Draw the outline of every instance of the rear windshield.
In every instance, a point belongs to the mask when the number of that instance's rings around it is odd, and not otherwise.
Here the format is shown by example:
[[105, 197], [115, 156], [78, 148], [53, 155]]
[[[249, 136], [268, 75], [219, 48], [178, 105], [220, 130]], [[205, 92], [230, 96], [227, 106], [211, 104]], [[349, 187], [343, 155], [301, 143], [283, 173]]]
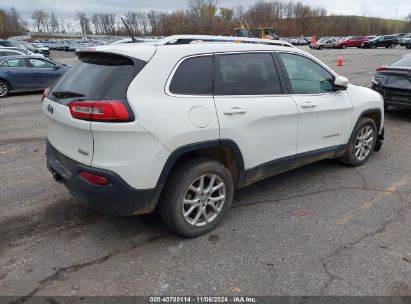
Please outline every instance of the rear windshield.
[[394, 62], [389, 66], [393, 67], [411, 67], [411, 56], [409, 55], [400, 58]]
[[105, 100], [126, 99], [128, 86], [134, 78], [142, 69], [145, 66], [146, 62], [137, 59], [133, 60], [123, 56], [113, 54], [93, 53], [82, 53], [79, 58], [79, 62], [74, 65], [64, 76], [60, 78], [52, 88], [49, 94], [49, 98], [59, 103], [68, 104], [72, 99], [93, 100]]

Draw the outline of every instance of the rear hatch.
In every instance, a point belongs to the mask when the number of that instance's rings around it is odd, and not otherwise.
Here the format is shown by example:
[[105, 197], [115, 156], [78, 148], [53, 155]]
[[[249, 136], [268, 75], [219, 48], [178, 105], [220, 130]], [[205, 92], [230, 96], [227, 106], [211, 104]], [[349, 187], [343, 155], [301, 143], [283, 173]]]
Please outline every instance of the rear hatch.
[[392, 68], [388, 67], [384, 70], [380, 72], [382, 76], [383, 74], [385, 83], [384, 84], [386, 87], [399, 89], [410, 90], [411, 90], [411, 69], [407, 68]]
[[[69, 71], [52, 86], [43, 101], [43, 111], [49, 119], [48, 132], [48, 140], [53, 147], [66, 156], [80, 163], [90, 166], [93, 158], [93, 137], [91, 129], [91, 121], [104, 121], [110, 123], [130, 121], [135, 119], [127, 100], [127, 90], [130, 83], [147, 62], [117, 54], [97, 52], [84, 52], [79, 54], [79, 62], [72, 67]], [[119, 105], [120, 116], [115, 116]]]
[[386, 87], [394, 89], [411, 90], [411, 55], [406, 55], [399, 58], [388, 66], [384, 66], [377, 68], [376, 80]]

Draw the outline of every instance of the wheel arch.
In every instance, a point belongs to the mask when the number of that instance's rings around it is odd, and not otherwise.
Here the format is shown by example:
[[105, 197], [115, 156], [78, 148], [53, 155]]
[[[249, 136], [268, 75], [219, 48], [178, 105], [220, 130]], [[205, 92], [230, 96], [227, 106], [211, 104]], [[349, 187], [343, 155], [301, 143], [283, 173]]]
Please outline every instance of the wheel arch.
[[165, 184], [170, 173], [176, 164], [190, 158], [201, 157], [207, 157], [218, 161], [224, 165], [229, 171], [233, 179], [235, 188], [239, 188], [244, 182], [245, 173], [243, 156], [238, 146], [234, 141], [227, 139], [222, 139], [220, 140], [214, 140], [190, 144], [179, 148], [171, 153], [166, 162], [160, 175], [157, 185], [163, 185]]
[[13, 89], [13, 88], [10, 82], [11, 81], [9, 81], [5, 78], [1, 76], [0, 77], [0, 81], [2, 81], [6, 82], [6, 83], [9, 87], [11, 92]]
[[357, 120], [355, 128], [356, 127], [357, 127], [362, 118], [367, 117], [373, 119], [376, 124], [378, 133], [381, 129], [382, 125], [382, 113], [381, 109], [377, 108], [372, 108], [374, 109], [369, 109], [362, 112]]
[[367, 117], [373, 119], [376, 124], [377, 128], [377, 133], [380, 132], [382, 124], [382, 113], [381, 109], [377, 108], [372, 108], [364, 111], [359, 115], [355, 124], [352, 130], [351, 136], [350, 137], [348, 143], [352, 140], [355, 133], [363, 118]]

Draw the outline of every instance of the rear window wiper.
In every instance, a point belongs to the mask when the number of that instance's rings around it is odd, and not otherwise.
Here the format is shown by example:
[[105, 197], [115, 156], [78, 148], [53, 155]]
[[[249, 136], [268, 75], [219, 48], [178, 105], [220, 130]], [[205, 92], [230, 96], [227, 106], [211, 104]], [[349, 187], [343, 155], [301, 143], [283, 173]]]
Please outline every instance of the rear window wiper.
[[67, 91], [59, 91], [55, 92], [52, 92], [52, 95], [58, 99], [63, 99], [77, 97], [85, 97], [85, 95], [80, 93]]

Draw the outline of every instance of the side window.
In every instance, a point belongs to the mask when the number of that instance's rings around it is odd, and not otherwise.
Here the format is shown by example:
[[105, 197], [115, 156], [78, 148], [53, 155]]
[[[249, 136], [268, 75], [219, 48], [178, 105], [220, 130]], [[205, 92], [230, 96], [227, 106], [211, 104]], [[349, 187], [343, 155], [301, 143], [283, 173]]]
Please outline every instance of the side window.
[[6, 62], [8, 67], [26, 67], [26, 64], [24, 59], [11, 59]]
[[213, 60], [212, 56], [203, 56], [199, 57], [195, 57], [184, 60], [178, 67], [170, 83], [169, 89], [170, 93], [186, 95], [212, 95], [213, 85]]
[[318, 64], [307, 58], [299, 55], [286, 53], [279, 53], [279, 57], [280, 57], [288, 75], [294, 94], [312, 94], [332, 92], [334, 79], [330, 73]]
[[37, 59], [29, 59], [30, 64], [35, 68], [54, 68], [54, 65], [51, 63], [45, 60]]
[[4, 61], [3, 64], [2, 62], [0, 66], [3, 67], [8, 67], [8, 65], [7, 61]]
[[282, 92], [278, 74], [271, 53], [245, 53], [243, 54], [234, 54], [220, 55], [216, 56], [215, 94], [216, 95], [260, 95], [281, 94]]

